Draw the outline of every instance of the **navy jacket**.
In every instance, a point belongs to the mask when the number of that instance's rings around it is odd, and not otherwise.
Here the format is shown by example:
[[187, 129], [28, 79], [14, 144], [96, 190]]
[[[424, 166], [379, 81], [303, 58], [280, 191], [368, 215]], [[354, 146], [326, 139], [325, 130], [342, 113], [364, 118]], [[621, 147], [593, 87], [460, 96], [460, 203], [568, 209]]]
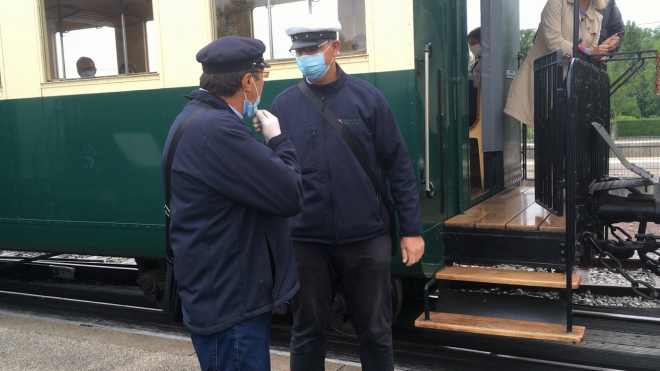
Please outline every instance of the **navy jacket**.
[[[290, 223], [294, 241], [323, 243], [340, 245], [371, 238], [387, 232], [390, 220], [386, 209], [369, 179], [351, 151], [340, 136], [304, 96], [298, 87], [294, 85], [281, 93], [273, 102], [271, 112], [278, 117], [281, 129], [290, 135], [297, 152], [304, 181], [304, 200], [302, 213], [290, 219]], [[346, 74], [338, 67], [338, 79], [330, 84], [322, 85], [308, 84], [316, 94], [335, 115], [350, 130], [384, 187], [389, 179], [391, 193], [399, 215], [400, 229], [402, 236], [418, 236], [423, 234], [418, 187], [409, 154], [391, 109], [385, 98], [376, 88], [364, 81]]]
[[163, 169], [170, 143], [180, 123], [199, 107], [204, 106], [214, 109], [201, 114], [188, 125], [180, 141], [173, 162], [171, 177], [171, 216], [170, 239], [175, 258], [174, 269], [182, 304], [185, 327], [192, 332], [204, 335], [213, 334], [272, 310], [292, 297], [299, 287], [292, 249], [290, 229], [286, 218], [299, 214], [302, 203], [302, 178], [293, 144], [286, 134], [273, 137], [266, 146], [260, 142], [223, 100], [205, 91], [197, 90], [191, 94], [199, 99], [193, 99], [183, 110], [170, 129], [162, 159]]
[[616, 0], [610, 0], [608, 7], [603, 10], [603, 17], [599, 43], [601, 44], [607, 39], [615, 34], [619, 33], [620, 39], [618, 44], [614, 51], [614, 52], [618, 52], [621, 46], [621, 44], [625, 35], [626, 27], [619, 9], [616, 4]]

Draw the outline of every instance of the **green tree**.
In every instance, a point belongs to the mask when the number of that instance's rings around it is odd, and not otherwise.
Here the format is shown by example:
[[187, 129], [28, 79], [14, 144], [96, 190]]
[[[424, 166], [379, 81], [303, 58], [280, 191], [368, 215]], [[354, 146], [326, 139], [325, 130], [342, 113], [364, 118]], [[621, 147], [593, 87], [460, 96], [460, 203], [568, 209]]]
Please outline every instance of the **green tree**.
[[536, 29], [521, 29], [520, 32], [520, 53], [525, 59], [533, 42], [533, 39], [537, 31]]

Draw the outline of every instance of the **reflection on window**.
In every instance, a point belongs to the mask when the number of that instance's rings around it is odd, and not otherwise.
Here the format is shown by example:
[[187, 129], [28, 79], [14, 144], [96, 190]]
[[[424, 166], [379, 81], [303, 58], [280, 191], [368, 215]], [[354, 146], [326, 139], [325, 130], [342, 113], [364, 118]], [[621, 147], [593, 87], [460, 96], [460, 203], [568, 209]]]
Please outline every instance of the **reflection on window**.
[[227, 36], [239, 36], [252, 37], [263, 41], [266, 46], [265, 58], [270, 59], [282, 59], [291, 58], [289, 51], [291, 41], [284, 31], [291, 25], [292, 20], [310, 13], [319, 13], [330, 18], [338, 18], [342, 26], [342, 30], [338, 36], [341, 43], [341, 53], [349, 53], [364, 52], [366, 48], [365, 0], [237, 0], [214, 0], [215, 10], [216, 38]]
[[156, 65], [154, 45], [153, 9], [151, 1], [137, 0], [42, 0], [44, 43], [46, 68], [48, 81], [111, 76], [141, 73], [156, 72]]

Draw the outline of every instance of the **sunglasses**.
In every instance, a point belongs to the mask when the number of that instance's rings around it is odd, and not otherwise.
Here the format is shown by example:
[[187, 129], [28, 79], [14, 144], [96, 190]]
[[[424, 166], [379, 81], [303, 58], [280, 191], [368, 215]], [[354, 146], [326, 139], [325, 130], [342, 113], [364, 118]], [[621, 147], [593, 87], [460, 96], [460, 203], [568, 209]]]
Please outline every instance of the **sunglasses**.
[[290, 52], [294, 57], [299, 57], [303, 55], [303, 54], [312, 55], [316, 54], [320, 52], [321, 52], [321, 48], [325, 45], [331, 42], [332, 41], [326, 41], [320, 44], [307, 47], [298, 49], [291, 49]]

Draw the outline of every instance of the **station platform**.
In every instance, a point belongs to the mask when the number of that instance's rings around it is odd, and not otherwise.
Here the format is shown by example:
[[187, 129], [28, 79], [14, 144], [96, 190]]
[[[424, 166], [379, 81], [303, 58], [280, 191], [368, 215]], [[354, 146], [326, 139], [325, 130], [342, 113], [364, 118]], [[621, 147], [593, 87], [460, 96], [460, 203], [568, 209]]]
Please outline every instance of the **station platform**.
[[[177, 371], [199, 371], [199, 365], [191, 341], [182, 337], [151, 334], [144, 334], [100, 328], [92, 326], [0, 314], [0, 368], [4, 371], [46, 370], [58, 371], [96, 370], [111, 371], [161, 371], [168, 370]], [[289, 371], [289, 358], [287, 353], [271, 351], [271, 371]], [[326, 371], [357, 371], [362, 369], [358, 366], [328, 361], [326, 365]]]

